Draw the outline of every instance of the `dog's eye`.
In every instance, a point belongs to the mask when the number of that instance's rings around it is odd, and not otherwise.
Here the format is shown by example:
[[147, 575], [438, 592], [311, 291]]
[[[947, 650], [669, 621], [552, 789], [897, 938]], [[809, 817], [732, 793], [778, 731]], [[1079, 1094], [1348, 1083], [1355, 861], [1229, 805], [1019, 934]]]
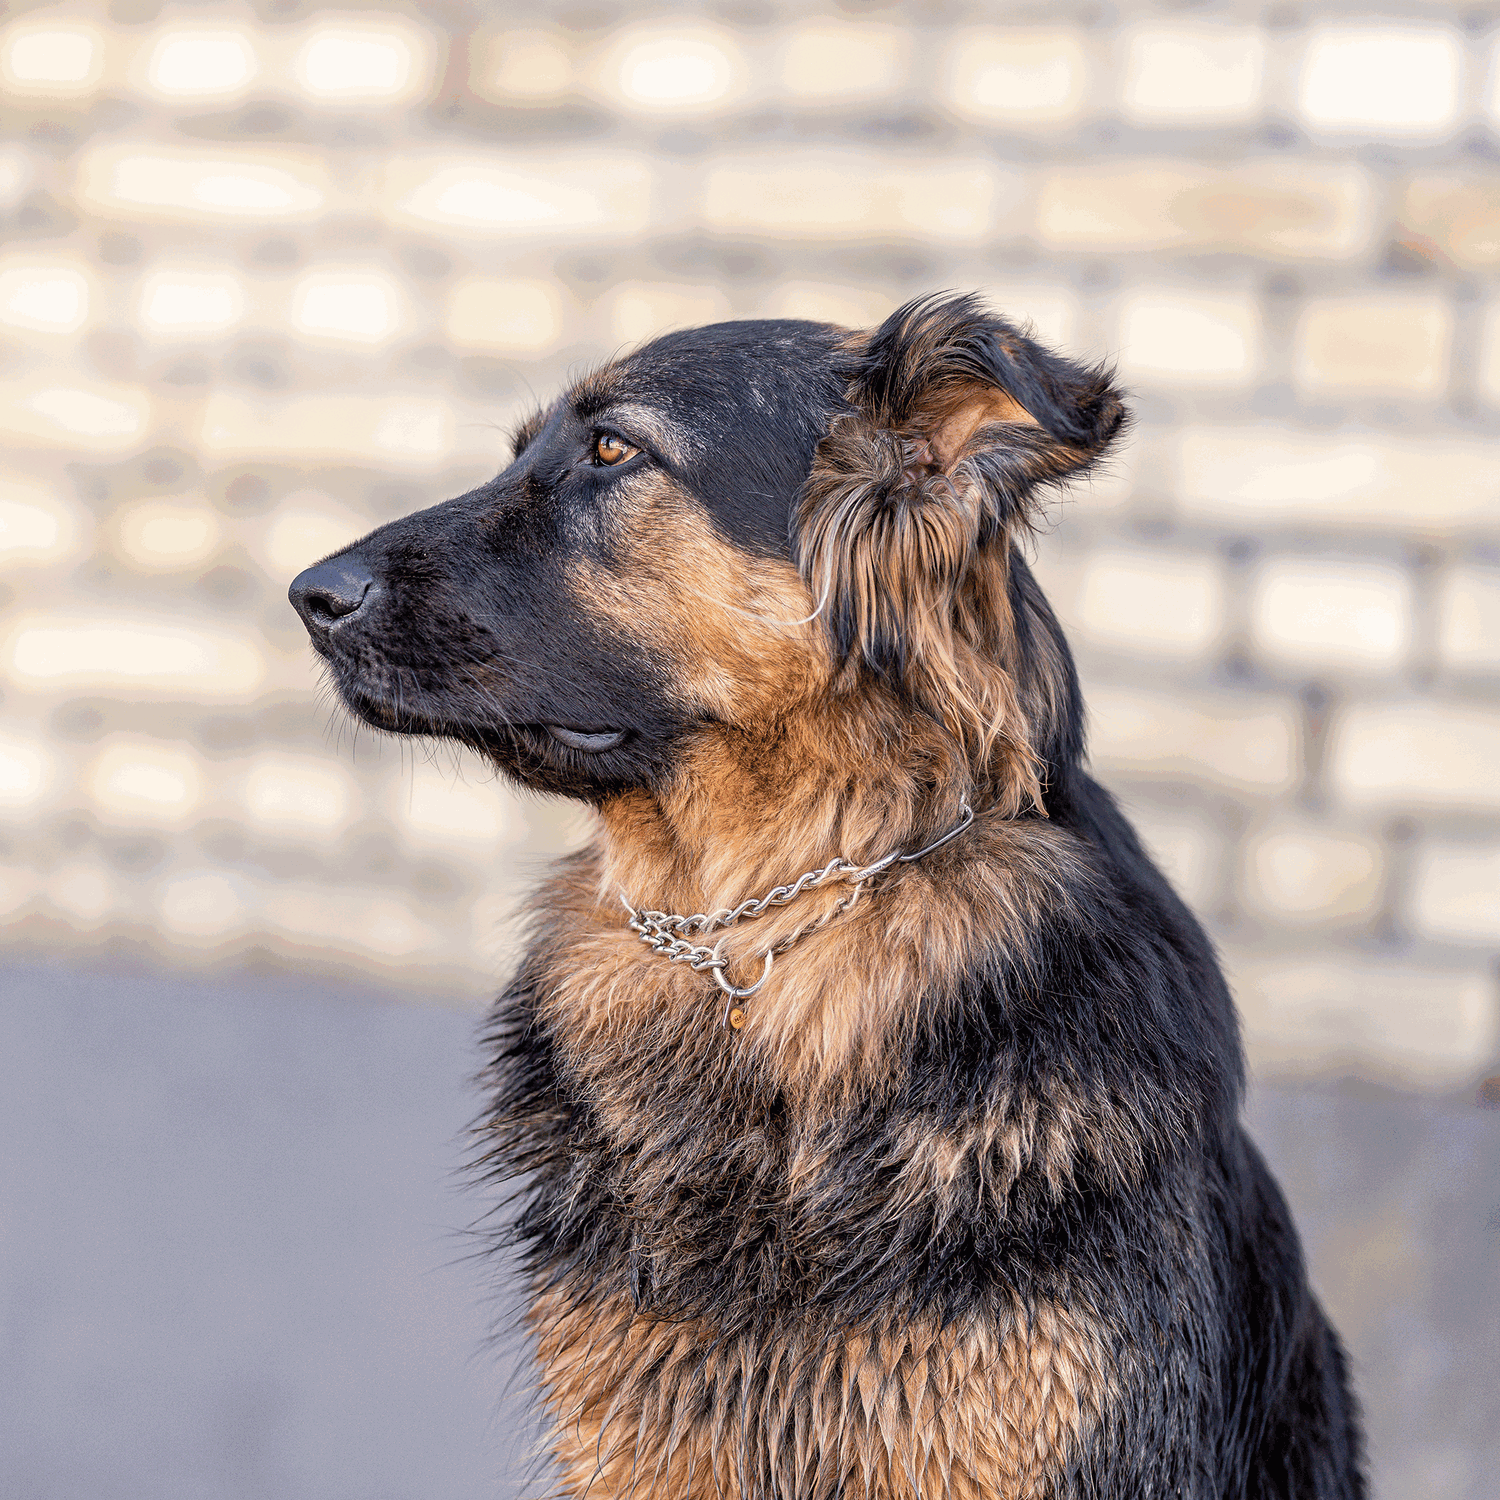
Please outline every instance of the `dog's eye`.
[[610, 434], [602, 434], [595, 438], [593, 446], [593, 456], [596, 463], [610, 467], [619, 465], [641, 451], [617, 436]]

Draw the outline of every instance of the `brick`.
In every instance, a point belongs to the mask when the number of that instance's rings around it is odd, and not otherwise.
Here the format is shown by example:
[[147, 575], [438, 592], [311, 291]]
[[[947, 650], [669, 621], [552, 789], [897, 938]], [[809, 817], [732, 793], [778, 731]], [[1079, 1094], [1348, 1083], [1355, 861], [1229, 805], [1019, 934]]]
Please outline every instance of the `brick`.
[[44, 739], [12, 729], [0, 729], [0, 807], [12, 812], [35, 810], [48, 798], [58, 778], [57, 755]]
[[258, 558], [273, 578], [290, 580], [296, 573], [363, 536], [372, 528], [369, 519], [317, 491], [303, 490], [289, 496], [279, 503], [268, 525], [256, 527], [252, 541]]
[[206, 798], [208, 779], [203, 761], [186, 747], [140, 736], [112, 735], [83, 770], [80, 784], [92, 811], [104, 821], [121, 826], [159, 825], [184, 827], [194, 820]]
[[448, 342], [458, 348], [536, 354], [555, 346], [563, 335], [564, 313], [562, 297], [554, 283], [522, 279], [472, 276], [459, 279], [449, 290], [443, 331]]
[[652, 211], [652, 171], [646, 156], [594, 149], [588, 152], [526, 153], [510, 151], [482, 157], [412, 156], [394, 158], [383, 168], [381, 198], [384, 214], [398, 226], [429, 230], [433, 227], [481, 235], [536, 235], [554, 243], [557, 236], [618, 238], [659, 228], [662, 219]]
[[949, 157], [924, 159], [899, 158], [888, 154], [810, 151], [793, 156], [769, 153], [721, 158], [704, 174], [703, 218], [708, 226], [720, 232], [759, 235], [771, 238], [877, 240], [885, 236], [912, 236], [944, 243], [975, 244], [990, 241], [1000, 216], [1008, 214], [1021, 200], [1024, 184], [1020, 173], [987, 160]]
[[219, 941], [246, 934], [253, 929], [255, 896], [253, 886], [242, 877], [214, 869], [182, 871], [163, 883], [156, 895], [156, 914], [160, 928], [171, 935], [174, 946], [186, 940], [190, 942]]
[[247, 768], [239, 794], [240, 804], [251, 825], [285, 835], [290, 832], [310, 839], [345, 828], [354, 815], [360, 799], [360, 788], [346, 768], [331, 758], [268, 754], [255, 757]]
[[764, 295], [765, 316], [804, 319], [835, 324], [852, 328], [872, 327], [883, 321], [898, 305], [897, 300], [878, 288], [801, 280], [788, 280], [773, 287]]
[[1229, 966], [1241, 1013], [1252, 1068], [1257, 1071], [1287, 1069], [1338, 1074], [1354, 1070], [1400, 1084], [1445, 1090], [1469, 1079], [1489, 1059], [1500, 1037], [1500, 1014], [1492, 981], [1483, 971], [1423, 967], [1399, 962], [1376, 963], [1347, 956], [1240, 959], [1232, 954]]
[[0, 206], [11, 207], [20, 202], [31, 189], [36, 175], [34, 164], [28, 152], [18, 143], [0, 144]]
[[239, 26], [185, 27], [178, 25], [164, 27], [146, 50], [142, 82], [145, 92], [172, 102], [191, 99], [232, 99], [243, 96], [262, 70], [254, 34]]
[[121, 453], [136, 450], [147, 440], [153, 423], [151, 399], [138, 387], [100, 383], [53, 384], [33, 378], [0, 386], [0, 432], [19, 445], [99, 454]]
[[1261, 317], [1255, 300], [1247, 295], [1159, 290], [1134, 291], [1121, 300], [1115, 341], [1120, 369], [1126, 378], [1154, 384], [1233, 388], [1253, 383], [1263, 362]]
[[25, 97], [43, 97], [50, 103], [88, 96], [96, 89], [105, 71], [105, 40], [99, 28], [80, 21], [51, 20], [36, 16], [11, 24], [0, 39], [0, 78], [9, 94]]
[[1181, 695], [1094, 685], [1087, 693], [1092, 754], [1104, 766], [1146, 777], [1220, 784], [1262, 793], [1288, 790], [1295, 780], [1298, 760], [1297, 718], [1291, 704], [1226, 695]]
[[296, 950], [338, 948], [355, 955], [373, 955], [393, 965], [448, 960], [442, 933], [413, 916], [405, 904], [386, 892], [342, 886], [334, 889], [311, 882], [284, 882], [267, 888], [261, 895], [256, 925], [287, 939]]
[[300, 334], [322, 340], [367, 345], [387, 342], [410, 323], [411, 315], [402, 286], [393, 277], [377, 269], [352, 266], [322, 266], [308, 270], [298, 277], [292, 289], [290, 322]]
[[568, 93], [575, 83], [575, 64], [565, 33], [557, 30], [530, 29], [478, 37], [470, 43], [470, 88], [480, 97], [498, 103], [530, 103], [554, 100]]
[[1120, 97], [1125, 118], [1142, 125], [1189, 126], [1248, 122], [1258, 117], [1261, 109], [1266, 47], [1263, 32], [1248, 26], [1174, 24], [1131, 27], [1125, 39], [1125, 58]]
[[[1144, 454], [1138, 428], [1128, 428], [1110, 452], [1104, 463], [1083, 476], [1069, 481], [1047, 501], [1047, 515], [1050, 522], [1068, 527], [1075, 516], [1102, 516], [1122, 512], [1129, 507], [1135, 492], [1135, 475], [1147, 468], [1156, 468], [1155, 462]], [[1049, 547], [1045, 531], [1040, 541], [1040, 555], [1045, 556]]]
[[[274, 581], [279, 585], [274, 596], [268, 601], [270, 618], [268, 627], [248, 632], [262, 649], [267, 671], [260, 692], [261, 696], [279, 695], [285, 698], [293, 696], [309, 701], [327, 687], [322, 661], [311, 650], [305, 634], [285, 603], [284, 594], [292, 573]], [[338, 715], [324, 721], [331, 725]]]
[[819, 18], [794, 25], [781, 37], [777, 61], [780, 87], [785, 95], [803, 104], [835, 103], [879, 98], [899, 88], [907, 77], [910, 43], [901, 27], [869, 22]]
[[1095, 516], [1124, 511], [1129, 507], [1135, 492], [1133, 438], [1128, 432], [1125, 439], [1102, 466], [1081, 477], [1070, 480], [1059, 494], [1064, 508], [1056, 513], [1064, 519], [1079, 512]]
[[32, 332], [67, 335], [76, 334], [90, 322], [91, 305], [97, 301], [97, 288], [92, 270], [81, 256], [55, 254], [43, 257], [9, 255], [0, 260], [0, 323]]
[[1215, 557], [1126, 549], [1102, 549], [1093, 551], [1077, 574], [1071, 595], [1053, 598], [1070, 633], [1092, 644], [1126, 652], [1190, 659], [1208, 654], [1223, 635], [1226, 599], [1222, 568]]
[[249, 304], [245, 279], [233, 272], [167, 266], [155, 268], [142, 279], [137, 300], [137, 324], [150, 335], [172, 339], [216, 338], [244, 320]]
[[1193, 161], [1147, 160], [1050, 167], [1041, 185], [1036, 212], [1037, 233], [1043, 244], [1061, 249], [1115, 254], [1131, 251], [1174, 250], [1197, 253], [1229, 253], [1292, 259], [1344, 260], [1368, 250], [1373, 240], [1377, 199], [1369, 175], [1355, 165], [1271, 159], [1254, 160], [1219, 170]]
[[[488, 779], [473, 784], [431, 762], [420, 762], [396, 785], [391, 806], [392, 818], [408, 839], [418, 844], [494, 846], [513, 837], [526, 826], [514, 811], [515, 795], [496, 780]], [[477, 777], [486, 775], [481, 768], [471, 765], [470, 769]]]
[[1409, 579], [1400, 568], [1386, 565], [1338, 563], [1326, 558], [1271, 560], [1258, 570], [1251, 594], [1250, 627], [1254, 651], [1285, 669], [1300, 671], [1307, 668], [1332, 667], [1347, 670], [1395, 670], [1411, 650], [1412, 592]]
[[[22, 915], [36, 898], [38, 882], [36, 872], [31, 868], [0, 864], [0, 915], [16, 918]], [[0, 767], [4, 759], [0, 758]]]
[[291, 462], [324, 461], [431, 468], [448, 462], [457, 452], [457, 424], [453, 404], [419, 397], [385, 399], [332, 395], [254, 402], [220, 391], [210, 396], [203, 408], [200, 449], [222, 461], [272, 457]]
[[1348, 804], [1398, 809], [1427, 806], [1468, 812], [1500, 809], [1500, 715], [1477, 705], [1419, 701], [1351, 705], [1335, 717], [1326, 756], [1327, 776], [1336, 794]]
[[1429, 938], [1500, 947], [1500, 844], [1478, 845], [1425, 841], [1418, 849], [1413, 865], [1410, 904], [1411, 917], [1418, 930]]
[[[1493, 405], [1500, 406], [1500, 301], [1492, 304], [1485, 312], [1482, 325], [1479, 365], [1479, 390]], [[1500, 200], [1497, 200], [1497, 211], [1500, 211]]]
[[1447, 27], [1330, 25], [1314, 28], [1305, 47], [1297, 89], [1299, 114], [1313, 130], [1404, 138], [1433, 136], [1447, 131], [1457, 123], [1464, 52], [1458, 36]]
[[1446, 391], [1453, 332], [1453, 313], [1447, 301], [1435, 296], [1322, 298], [1307, 304], [1299, 320], [1294, 339], [1294, 373], [1299, 386], [1312, 393], [1334, 390], [1384, 392], [1433, 400]]
[[1257, 831], [1244, 843], [1242, 889], [1246, 905], [1259, 915], [1287, 925], [1310, 926], [1351, 919], [1369, 919], [1376, 913], [1385, 873], [1383, 851], [1373, 840], [1346, 836], [1284, 820]]
[[1049, 128], [1079, 116], [1089, 96], [1089, 65], [1081, 34], [1073, 28], [1037, 28], [1011, 27], [974, 29], [957, 33], [948, 46], [945, 73], [947, 103], [961, 116], [1028, 129]]
[[268, 221], [307, 222], [319, 216], [330, 198], [331, 184], [323, 158], [309, 152], [220, 146], [211, 151], [152, 144], [111, 144], [89, 148], [78, 160], [75, 192], [81, 207], [107, 215], [195, 222], [221, 220], [261, 224]]
[[112, 697], [158, 699], [174, 695], [190, 699], [239, 699], [258, 691], [267, 675], [263, 653], [245, 641], [243, 630], [221, 630], [200, 622], [134, 617], [126, 614], [82, 616], [32, 614], [14, 621], [0, 640], [0, 672], [13, 683], [31, 692], [72, 692], [79, 689], [106, 690]]
[[1024, 327], [1029, 325], [1034, 336], [1046, 346], [1056, 349], [1072, 349], [1078, 347], [1080, 336], [1080, 313], [1078, 297], [1069, 287], [1057, 283], [1008, 281], [1000, 283], [986, 282], [978, 290], [991, 308]]
[[1175, 489], [1184, 515], [1258, 529], [1273, 525], [1395, 530], [1438, 537], [1467, 529], [1500, 527], [1500, 484], [1491, 443], [1456, 438], [1408, 439], [1305, 434], [1271, 424], [1227, 427], [1193, 427], [1174, 442]]
[[1032, 556], [1027, 559], [1031, 572], [1071, 637], [1080, 579], [1088, 554], [1066, 545], [1055, 529], [1040, 533]]
[[1444, 665], [1459, 670], [1500, 671], [1500, 568], [1460, 568], [1449, 570], [1440, 587], [1438, 610], [1438, 650]]
[[97, 859], [80, 858], [69, 861], [50, 871], [41, 883], [41, 893], [46, 903], [68, 919], [71, 927], [87, 931], [128, 914], [133, 904], [131, 890], [121, 876]]
[[686, 20], [625, 27], [613, 34], [610, 43], [590, 72], [593, 89], [613, 104], [635, 113], [688, 114], [720, 108], [733, 102], [748, 89], [749, 72], [734, 32], [726, 27]]
[[0, 478], [0, 565], [7, 568], [23, 564], [42, 565], [55, 564], [78, 555], [88, 543], [91, 527], [82, 509], [68, 504], [54, 488], [14, 478]]
[[207, 560], [223, 544], [224, 528], [218, 516], [206, 504], [201, 496], [185, 496], [174, 499], [141, 501], [121, 508], [112, 518], [121, 552], [140, 568], [154, 570], [194, 566]]
[[[490, 887], [479, 892], [468, 904], [469, 925], [467, 935], [470, 965], [488, 977], [509, 971], [514, 961], [514, 956], [524, 942], [523, 926], [517, 921], [519, 907], [523, 905], [516, 890]], [[4, 870], [0, 867], [0, 914], [4, 911]], [[541, 859], [552, 855], [549, 849]]]
[[1416, 248], [1443, 256], [1462, 266], [1483, 268], [1500, 265], [1500, 185], [1492, 177], [1468, 178], [1447, 174], [1417, 177], [1406, 187], [1399, 209], [1399, 237]]
[[603, 310], [610, 336], [615, 342], [634, 344], [671, 329], [722, 321], [731, 315], [732, 308], [724, 292], [715, 286], [629, 282], [616, 287], [606, 300]]
[[325, 106], [389, 106], [409, 102], [425, 94], [431, 85], [435, 60], [434, 42], [428, 30], [386, 14], [373, 23], [352, 17], [314, 21], [291, 59], [290, 76], [303, 94]]
[[1188, 904], [1199, 910], [1207, 909], [1217, 896], [1222, 852], [1222, 837], [1204, 817], [1186, 809], [1142, 802], [1139, 798], [1130, 798], [1126, 807], [1127, 814], [1155, 861], [1177, 891]]

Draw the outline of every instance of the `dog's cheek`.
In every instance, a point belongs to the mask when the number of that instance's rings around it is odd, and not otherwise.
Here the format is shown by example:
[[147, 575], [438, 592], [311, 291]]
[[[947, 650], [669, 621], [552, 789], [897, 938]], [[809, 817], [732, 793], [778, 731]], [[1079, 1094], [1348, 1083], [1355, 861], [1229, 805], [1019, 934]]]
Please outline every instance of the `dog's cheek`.
[[666, 685], [675, 707], [689, 717], [748, 727], [773, 719], [826, 684], [832, 674], [832, 661], [806, 586], [790, 562], [743, 551], [716, 534], [702, 504], [662, 475], [630, 487], [616, 513], [608, 548], [575, 556], [568, 570], [568, 590], [577, 607], [609, 637], [629, 644]]

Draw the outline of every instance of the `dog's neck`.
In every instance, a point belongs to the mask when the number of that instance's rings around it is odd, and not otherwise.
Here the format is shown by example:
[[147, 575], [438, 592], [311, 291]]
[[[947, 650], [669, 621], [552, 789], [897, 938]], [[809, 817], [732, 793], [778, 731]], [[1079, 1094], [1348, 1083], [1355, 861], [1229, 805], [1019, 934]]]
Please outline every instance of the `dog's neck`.
[[714, 727], [706, 730], [671, 787], [660, 793], [641, 791], [621, 795], [603, 808], [603, 886], [613, 900], [618, 892], [655, 909], [690, 913], [734, 905], [822, 866], [837, 856], [865, 865], [893, 851], [920, 847], [953, 825], [970, 786], [959, 761], [926, 726], [830, 714], [826, 703], [816, 712], [787, 719], [762, 736]]
[[[825, 703], [808, 717], [807, 733], [792, 728], [753, 743], [728, 731], [710, 730], [686, 763], [693, 769], [664, 795], [638, 791], [615, 797], [603, 810], [603, 835], [580, 875], [562, 924], [568, 935], [549, 961], [545, 1011], [582, 1088], [607, 1090], [622, 1046], [656, 1047], [684, 1037], [752, 1062], [788, 1099], [887, 1086], [892, 1076], [888, 1045], [908, 1033], [929, 1000], [945, 1004], [964, 974], [996, 947], [1024, 948], [1030, 930], [1063, 896], [1062, 868], [1076, 860], [1075, 841], [1045, 819], [1011, 817], [993, 788], [970, 789], [957, 759], [935, 759], [940, 730], [918, 755], [916, 742], [901, 742], [901, 723], [927, 733], [910, 715], [884, 724], [864, 707], [829, 734], [830, 713]], [[725, 980], [741, 988], [768, 974], [737, 1022], [711, 977], [647, 949], [628, 926], [626, 906], [689, 916], [764, 896], [839, 856], [864, 866], [891, 854], [919, 851], [961, 823], [964, 795], [977, 796], [972, 827], [914, 862], [893, 865], [871, 880], [853, 910], [834, 911], [853, 888], [841, 878], [805, 890], [791, 902], [702, 938], [726, 961]], [[876, 728], [864, 742], [848, 737], [854, 719]], [[776, 949], [773, 973], [764, 961]]]

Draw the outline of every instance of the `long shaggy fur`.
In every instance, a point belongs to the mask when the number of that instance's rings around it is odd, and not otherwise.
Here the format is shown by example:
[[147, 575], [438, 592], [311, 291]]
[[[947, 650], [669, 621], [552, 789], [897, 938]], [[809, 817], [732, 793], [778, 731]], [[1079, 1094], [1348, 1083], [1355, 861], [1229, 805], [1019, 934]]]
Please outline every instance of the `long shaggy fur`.
[[[498, 1240], [523, 1278], [555, 1491], [574, 1500], [1143, 1500], [1360, 1500], [1359, 1432], [1340, 1347], [1310, 1292], [1286, 1205], [1237, 1121], [1243, 1070], [1233, 1006], [1210, 944], [1084, 764], [1082, 699], [1066, 643], [1020, 552], [1045, 490], [1097, 462], [1126, 420], [1110, 375], [1054, 356], [968, 298], [912, 303], [867, 335], [802, 323], [729, 324], [666, 337], [592, 375], [522, 428], [515, 463], [488, 486], [383, 529], [340, 555], [338, 576], [370, 575], [357, 608], [303, 613], [350, 706], [381, 728], [461, 738], [525, 784], [592, 802], [600, 834], [541, 891], [526, 955], [489, 1028], [479, 1171], [516, 1186], [515, 1217]], [[715, 912], [843, 856], [862, 863], [925, 845], [952, 825], [965, 798], [977, 816], [962, 837], [877, 877], [853, 907], [788, 949], [730, 1031], [712, 975], [648, 952], [627, 927], [620, 895], [667, 912]], [[722, 933], [721, 955], [737, 980], [849, 893], [833, 882]], [[601, 433], [635, 455], [606, 469], [597, 459]]]
[[953, 734], [983, 778], [1001, 789], [1006, 813], [1045, 809], [1039, 782], [1045, 770], [1017, 692], [1015, 625], [1005, 586], [1014, 534], [1034, 526], [1044, 490], [1087, 468], [1122, 430], [1126, 413], [1104, 369], [1082, 371], [1052, 357], [1002, 320], [983, 317], [972, 298], [915, 302], [888, 322], [849, 365], [848, 413], [837, 417], [817, 450], [798, 508], [797, 557], [804, 577], [827, 612], [835, 650], [852, 675], [864, 668], [882, 676]]
[[1007, 762], [997, 778], [1014, 791], [1018, 803], [1040, 808], [1039, 764], [1008, 665], [1010, 631], [1003, 592], [990, 612], [976, 607], [980, 542], [986, 526], [984, 491], [965, 474], [952, 477], [924, 464], [921, 439], [904, 438], [855, 417], [840, 420], [821, 446], [802, 501], [801, 563], [810, 585], [827, 603], [831, 627], [853, 675], [863, 666], [882, 673], [959, 740], [968, 763], [987, 767], [998, 744]]

